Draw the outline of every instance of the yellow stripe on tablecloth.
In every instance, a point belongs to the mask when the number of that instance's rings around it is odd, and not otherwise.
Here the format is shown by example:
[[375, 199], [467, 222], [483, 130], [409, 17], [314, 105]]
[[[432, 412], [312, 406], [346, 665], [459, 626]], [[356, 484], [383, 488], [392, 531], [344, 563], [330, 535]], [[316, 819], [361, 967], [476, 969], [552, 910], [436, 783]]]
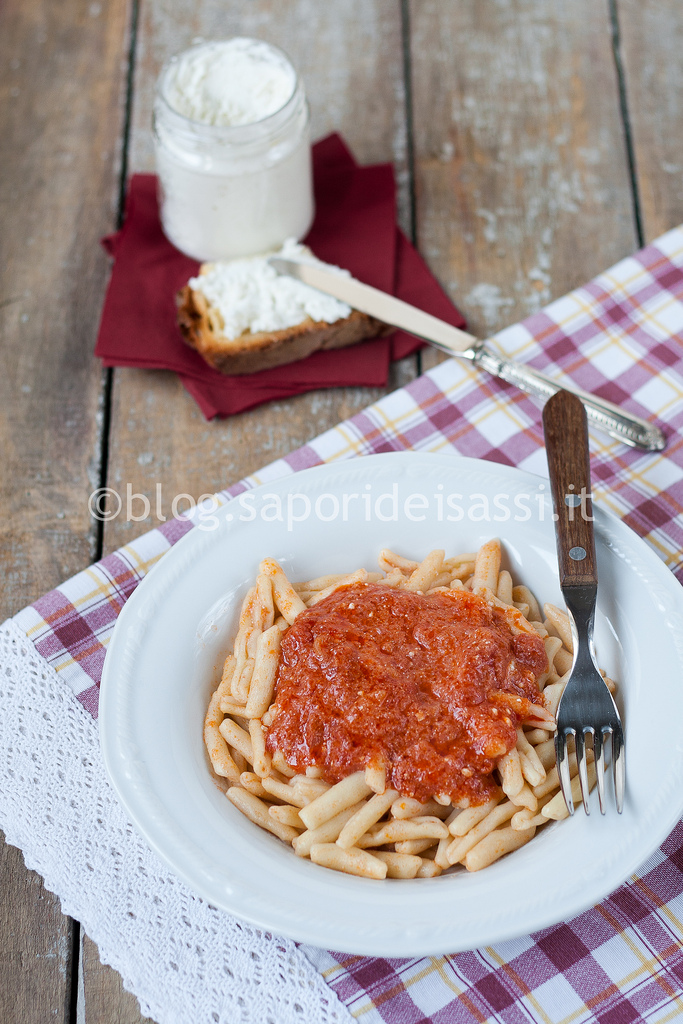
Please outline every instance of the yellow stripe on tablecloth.
[[648, 474], [656, 472], [657, 466], [670, 460], [671, 449], [667, 449], [666, 455], [656, 453], [652, 453], [641, 470], [637, 470], [635, 467], [629, 466], [620, 471], [619, 476], [619, 482], [621, 482], [623, 476], [628, 474], [627, 481], [638, 480], [646, 491], [647, 489], [654, 497], [662, 492], [662, 488], [654, 483], [648, 478]]
[[[486, 953], [497, 966], [512, 978], [523, 994], [520, 998], [526, 999], [546, 1024], [570, 1024], [587, 1011], [592, 1012], [599, 1006], [599, 1002], [610, 998], [615, 988], [624, 994], [626, 988], [639, 980], [650, 976], [655, 982], [660, 982], [657, 969], [665, 966], [656, 954], [649, 956], [644, 955], [625, 929], [621, 928], [618, 921], [607, 912], [604, 907], [598, 905], [597, 909], [615, 931], [615, 936], [625, 943], [635, 958], [639, 962], [639, 966], [618, 980], [610, 978], [610, 982], [604, 993], [591, 998], [588, 1004], [585, 1003], [569, 1014], [559, 1019], [549, 1017], [528, 985], [512, 971], [509, 964], [496, 951], [494, 947], [486, 947]], [[683, 1012], [683, 998], [676, 997], [677, 1009], [670, 1015], [659, 1020], [659, 1024]], [[669, 999], [675, 995], [675, 991], [669, 986], [662, 985]], [[683, 928], [674, 915], [671, 915], [676, 927]], [[673, 944], [682, 949], [683, 944], [674, 940]], [[669, 908], [661, 906], [657, 908], [662, 912]], [[632, 881], [640, 881], [634, 875]]]
[[[630, 881], [639, 889], [644, 892], [646, 898], [655, 904], [659, 912], [668, 919], [679, 934], [683, 934], [683, 921], [674, 914], [667, 903], [663, 901], [651, 890], [640, 876], [633, 874]], [[683, 942], [678, 942], [679, 947], [683, 949]]]
[[[638, 481], [643, 490], [650, 493], [653, 497], [662, 493], [662, 488], [651, 482], [646, 474], [652, 473], [660, 463], [666, 461], [662, 456], [653, 453], [644, 465], [642, 469], [638, 470], [635, 465], [625, 467], [618, 475], [618, 479], [615, 483], [625, 486], [629, 485], [633, 486], [634, 482]], [[612, 485], [610, 493], [619, 493], [622, 487]], [[677, 512], [672, 510], [672, 519], [683, 512], [683, 507], [679, 507]], [[608, 492], [600, 495], [603, 499]]]
[[[101, 638], [95, 637], [95, 642], [92, 647], [83, 652], [80, 659], [70, 656], [64, 661], [51, 662], [52, 668], [58, 673], [63, 671], [75, 665], [79, 666], [79, 661], [86, 657], [88, 654], [93, 653], [100, 647], [107, 649], [111, 638], [111, 635]], [[93, 684], [92, 678], [89, 685]]]
[[[665, 537], [664, 542], [658, 538], [656, 528], [645, 535], [641, 538], [658, 551], [663, 562], [670, 568], [675, 567], [680, 560], [680, 551], [673, 541]], [[620, 503], [613, 498], [613, 493], [618, 493], [613, 486], [610, 491], [595, 489], [594, 496], [596, 503], [601, 507], [605, 508], [621, 520], [638, 509], [634, 506]], [[631, 483], [631, 478], [618, 481], [626, 486]]]
[[[603, 280], [610, 283], [609, 294], [620, 292], [628, 298], [633, 298], [629, 290], [635, 281], [642, 275], [646, 275], [656, 281], [656, 276], [652, 269], [641, 264], [637, 263], [638, 269], [626, 279], [617, 278], [611, 272], [631, 260], [634, 256], [629, 256], [613, 267], [598, 275], [594, 282], [602, 284]], [[662, 259], [675, 263], [678, 258], [683, 259], [683, 245], [670, 253], [659, 249]], [[681, 233], [681, 227], [672, 230], [671, 235], [675, 232]], [[657, 241], [662, 242], [660, 237]]]
[[[518, 407], [516, 403], [510, 401], [505, 393], [491, 393], [489, 405], [482, 408], [478, 414], [473, 415], [469, 421], [471, 425], [477, 427], [492, 416], [502, 413], [513, 423], [518, 432], [522, 433], [529, 428], [529, 424], [518, 412]], [[491, 443], [490, 438], [485, 439]]]
[[[92, 570], [92, 566], [83, 571], [99, 584], [94, 591], [71, 602], [74, 608], [78, 608], [98, 596], [109, 598], [120, 588], [120, 580], [99, 580], [98, 576]], [[128, 573], [144, 576], [155, 563], [165, 554], [167, 549], [157, 553], [150, 558], [145, 559], [135, 550], [133, 542], [117, 550], [116, 554], [120, 556], [123, 552], [132, 557], [133, 565], [129, 565]]]
[[660, 324], [657, 318], [669, 308], [674, 305], [681, 306], [681, 298], [669, 292], [659, 292], [657, 295], [658, 302], [653, 309], [639, 305], [638, 312], [642, 317], [644, 321], [654, 324], [662, 336], [660, 341], [664, 341], [671, 337], [671, 328], [664, 324]]
[[680, 1000], [674, 1000], [675, 1004], [674, 1008], [671, 1012], [664, 1016], [658, 1019], [657, 1024], [668, 1024], [668, 1022], [677, 1018], [680, 1018], [681, 1012]]
[[660, 541], [654, 531], [644, 535], [643, 539], [646, 541], [661, 554], [662, 559], [667, 566], [672, 567], [678, 564], [680, 560], [680, 552], [678, 548], [668, 546]]
[[[626, 987], [649, 975], [655, 981], [660, 983], [660, 987], [664, 988], [656, 969], [665, 970], [665, 965], [657, 955], [645, 956], [640, 950], [637, 943], [628, 935], [628, 929], [623, 929], [612, 915], [608, 913], [606, 909], [602, 904], [598, 904], [595, 908], [615, 930], [616, 935], [622, 939], [634, 956], [640, 963], [640, 967], [630, 972], [619, 980], [614, 980], [613, 983], [623, 995]], [[678, 1006], [676, 1013], [680, 1014], [683, 1009], [683, 1000], [680, 996], [675, 998]], [[658, 911], [663, 912], [666, 906], [659, 906], [660, 902], [655, 896], [654, 901]], [[680, 941], [674, 940], [672, 945], [680, 949], [683, 945]], [[675, 996], [675, 990], [665, 990], [668, 997]], [[631, 882], [640, 881], [636, 876], [631, 876]]]
[[[64, 594], [65, 598], [69, 602], [69, 606], [58, 610], [64, 614], [68, 614], [71, 608], [77, 609], [83, 605], [93, 601], [96, 597], [107, 597], [112, 592], [116, 585], [113, 581], [99, 578], [90, 566], [77, 575], [84, 577], [89, 577], [96, 583], [95, 587], [79, 597], [71, 598]], [[55, 624], [62, 615], [56, 615], [50, 622], [43, 618], [35, 625], [25, 631], [29, 637], [35, 633], [46, 628], [53, 630]]]
[[[459, 375], [456, 381], [444, 388], [435, 383], [436, 393], [419, 402], [412, 397], [409, 407], [394, 415], [390, 415], [384, 408], [384, 402], [391, 394], [363, 410], [363, 414], [370, 418], [374, 415], [380, 420], [373, 429], [359, 438], [349, 433], [344, 423], [338, 424], [327, 433], [328, 437], [336, 436], [340, 442], [331, 454], [321, 457], [326, 464], [361, 452], [375, 433], [382, 436], [390, 434], [397, 438], [402, 437], [403, 428], [418, 415], [427, 418], [429, 409], [444, 398], [448, 399], [467, 384], [477, 384], [480, 380], [480, 370], [455, 360], [448, 360], [458, 367]], [[451, 443], [447, 438], [423, 450], [436, 451]], [[444, 367], [442, 362], [438, 368]]]
[[[121, 585], [115, 581], [101, 578], [94, 570], [93, 566], [89, 566], [77, 575], [81, 577], [89, 577], [95, 584], [94, 588], [78, 597], [71, 597], [64, 595], [72, 608], [77, 609], [99, 597], [110, 598]], [[141, 573], [145, 575], [166, 551], [159, 552], [149, 559], [143, 560], [134, 550], [132, 545], [127, 545], [123, 550], [130, 551], [137, 563], [136, 567], [131, 566], [127, 571], [133, 574]], [[45, 628], [53, 630], [53, 622], [57, 622], [58, 616], [50, 623], [42, 617], [38, 623], [26, 630], [28, 637]], [[68, 612], [70, 608], [64, 608], [64, 614]], [[71, 582], [76, 578], [73, 577], [65, 583]]]
[[[171, 544], [164, 550], [155, 554], [149, 558], [144, 558], [143, 554], [138, 552], [135, 546], [136, 542], [134, 541], [117, 550], [119, 551], [115, 552], [120, 555], [123, 552], [131, 555], [136, 563], [134, 569], [146, 574], [151, 566], [170, 549]], [[140, 538], [145, 538], [146, 534]]]
[[[91, 567], [83, 570], [83, 575], [89, 576], [98, 584], [95, 589], [78, 599], [70, 601], [71, 605], [76, 609], [98, 597], [109, 599], [113, 598], [121, 585], [114, 580], [100, 580]], [[125, 552], [130, 561], [134, 563], [127, 571], [133, 574], [145, 576], [151, 568], [167, 551], [159, 551], [152, 557], [145, 559], [142, 554], [135, 550], [133, 541], [117, 551], [119, 555]], [[80, 659], [70, 655], [64, 660], [59, 659], [51, 663], [55, 671], [59, 673], [79, 663], [85, 657], [91, 653], [89, 649], [81, 653]], [[105, 648], [109, 645], [110, 635], [101, 638], [93, 634], [95, 641], [92, 648], [94, 652], [98, 645]], [[50, 623], [44, 622], [38, 626], [33, 627], [32, 632], [40, 628], [52, 628]]]
[[[659, 323], [654, 315], [641, 306], [637, 306], [638, 314], [627, 326], [604, 323], [599, 314], [591, 313], [590, 301], [577, 296], [577, 301], [583, 308], [587, 316], [591, 316], [600, 330], [600, 334], [605, 335], [607, 340], [600, 349], [590, 353], [590, 357], [586, 355], [580, 356], [586, 365], [590, 366], [593, 358], [596, 354], [614, 346], [618, 347], [633, 364], [640, 363], [644, 368], [649, 370], [652, 378], [659, 377], [659, 372], [643, 363], [625, 342], [637, 329], [641, 329], [647, 324], [655, 326], [658, 333], [665, 337], [671, 333], [669, 328]], [[667, 378], [666, 383], [674, 396], [651, 412], [660, 418], [665, 418], [665, 412], [683, 398], [683, 391], [671, 380]], [[667, 305], [678, 301], [672, 295]], [[634, 340], [633, 347], [638, 344]]]
[[[609, 345], [620, 344], [622, 339], [628, 336], [640, 326], [637, 322], [631, 322], [626, 326], [605, 321], [605, 313], [595, 309], [591, 302], [591, 296], [585, 298], [577, 294], [576, 300], [582, 311], [594, 324], [597, 334], [606, 336]], [[586, 365], [591, 366], [591, 358], [577, 348], [577, 354]], [[627, 350], [626, 354], [635, 366], [638, 360], [634, 353]]]
[[[405, 978], [398, 974], [395, 987], [401, 991], [406, 990], [433, 974], [437, 973], [446, 986], [459, 998], [467, 995], [467, 990], [460, 988], [454, 981], [450, 973], [445, 969], [446, 957], [428, 957], [428, 964], [414, 975]], [[369, 998], [367, 1003], [350, 1011], [351, 1015], [357, 1019], [394, 996], [391, 988], [382, 1000], [378, 1003]], [[328, 972], [323, 972], [323, 977], [327, 977]]]
[[[560, 1022], [548, 1015], [530, 987], [510, 967], [506, 960], [497, 953], [494, 947], [486, 947], [485, 952], [514, 982], [522, 994], [516, 1001], [523, 999], [527, 1000], [545, 1024], [567, 1024], [583, 1014], [588, 1009], [585, 1004], [574, 1011]], [[577, 999], [580, 998], [577, 993]]]
[[[601, 301], [592, 296], [587, 299], [590, 305], [587, 309], [584, 297], [585, 286], [576, 289], [546, 306], [543, 311], [558, 328], [566, 332], [569, 325], [581, 315], [587, 315], [594, 321], [599, 314], [595, 307]], [[633, 299], [631, 289], [638, 278], [643, 277], [648, 283], [651, 279], [656, 282], [656, 276], [651, 269], [641, 264], [636, 264], [632, 272], [624, 277], [615, 276], [611, 271], [627, 265], [634, 257], [627, 257], [611, 268], [598, 276], [593, 282], [604, 288], [607, 297]], [[494, 341], [519, 326], [528, 334], [521, 343], [511, 346], [500, 345], [510, 358], [517, 358], [529, 349], [537, 346], [542, 350], [543, 344], [522, 325], [512, 325], [510, 327], [498, 332], [491, 337]], [[553, 306], [569, 301], [576, 305], [562, 317], [552, 317]], [[662, 252], [662, 258], [675, 263], [677, 259], [683, 258], [683, 245], [670, 253]], [[638, 307], [646, 317], [650, 314], [638, 303]], [[671, 334], [668, 329], [657, 326], [666, 334]], [[660, 295], [665, 294], [665, 290], [660, 290]], [[676, 301], [675, 297], [671, 296], [670, 301]], [[680, 229], [673, 229], [680, 235]]]

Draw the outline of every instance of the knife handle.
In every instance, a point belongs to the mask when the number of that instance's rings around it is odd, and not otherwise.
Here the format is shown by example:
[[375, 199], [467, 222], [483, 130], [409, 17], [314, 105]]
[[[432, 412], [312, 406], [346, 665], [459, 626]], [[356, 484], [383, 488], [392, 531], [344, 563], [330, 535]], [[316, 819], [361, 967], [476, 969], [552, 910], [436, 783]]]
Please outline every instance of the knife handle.
[[547, 398], [563, 389], [577, 395], [583, 403], [588, 417], [594, 425], [623, 443], [649, 451], [662, 451], [666, 446], [666, 438], [657, 426], [625, 412], [612, 403], [568, 384], [561, 384], [530, 366], [501, 358], [487, 348], [480, 347], [474, 351], [473, 360], [477, 366], [526, 392]]
[[597, 585], [597, 571], [593, 527], [587, 423], [586, 413], [580, 399], [567, 391], [560, 391], [546, 402], [543, 413], [543, 422], [551, 490], [556, 521], [555, 526], [561, 587]]

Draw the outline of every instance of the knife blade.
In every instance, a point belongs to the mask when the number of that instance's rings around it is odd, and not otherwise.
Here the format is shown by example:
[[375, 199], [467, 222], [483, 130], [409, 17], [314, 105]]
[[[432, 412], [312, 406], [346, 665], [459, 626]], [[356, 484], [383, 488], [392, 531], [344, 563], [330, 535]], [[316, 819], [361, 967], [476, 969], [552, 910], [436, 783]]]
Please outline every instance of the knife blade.
[[560, 390], [570, 391], [582, 400], [589, 420], [597, 427], [627, 445], [650, 451], [662, 451], [666, 446], [666, 437], [656, 425], [625, 412], [612, 403], [575, 387], [569, 383], [556, 381], [530, 366], [509, 360], [487, 347], [485, 342], [397, 298], [359, 281], [347, 274], [327, 269], [308, 262], [272, 257], [268, 261], [277, 273], [290, 276], [390, 325], [406, 330], [452, 356], [469, 360], [476, 366], [526, 392], [546, 399]]

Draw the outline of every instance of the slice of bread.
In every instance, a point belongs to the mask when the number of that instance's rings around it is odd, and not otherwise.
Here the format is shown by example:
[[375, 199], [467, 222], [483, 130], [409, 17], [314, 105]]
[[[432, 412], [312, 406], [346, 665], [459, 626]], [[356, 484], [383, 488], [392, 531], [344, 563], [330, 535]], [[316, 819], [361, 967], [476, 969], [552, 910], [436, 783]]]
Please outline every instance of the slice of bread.
[[[224, 319], [220, 311], [201, 290], [188, 284], [177, 294], [178, 322], [184, 341], [199, 353], [209, 365], [226, 375], [244, 375], [303, 359], [315, 351], [345, 347], [389, 332], [391, 328], [382, 322], [356, 310], [351, 310], [349, 315], [331, 322], [317, 321], [308, 316], [295, 325], [276, 330], [252, 332], [249, 328], [233, 338], [226, 337]], [[212, 265], [204, 265], [196, 282]]]

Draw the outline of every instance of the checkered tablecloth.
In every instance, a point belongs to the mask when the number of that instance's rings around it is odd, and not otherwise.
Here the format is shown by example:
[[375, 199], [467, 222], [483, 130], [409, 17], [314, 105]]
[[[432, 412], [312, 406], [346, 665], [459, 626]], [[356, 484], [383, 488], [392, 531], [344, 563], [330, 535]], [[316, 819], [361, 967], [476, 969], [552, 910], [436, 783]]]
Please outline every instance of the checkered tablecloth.
[[[641, 1020], [661, 1024], [683, 1014], [683, 824], [679, 826], [646, 865], [598, 907], [540, 933], [481, 950], [440, 957], [388, 960], [303, 948], [352, 1015], [369, 1024], [452, 1024], [495, 1021], [547, 1024], [626, 1024]], [[668, 436], [665, 452], [651, 455], [630, 449], [594, 431], [591, 436], [592, 474], [596, 498], [642, 536], [683, 581], [683, 228], [678, 228], [529, 319], [498, 334], [494, 340], [501, 352], [597, 394], [642, 417], [655, 419]], [[222, 493], [224, 499], [263, 483], [323, 462], [394, 450], [451, 451], [546, 474], [539, 403], [457, 360], [449, 360], [298, 450]], [[13, 620], [92, 716], [97, 716], [98, 688], [106, 649], [120, 608], [148, 570], [192, 525], [187, 521], [166, 522], [84, 571], [19, 613]]]

